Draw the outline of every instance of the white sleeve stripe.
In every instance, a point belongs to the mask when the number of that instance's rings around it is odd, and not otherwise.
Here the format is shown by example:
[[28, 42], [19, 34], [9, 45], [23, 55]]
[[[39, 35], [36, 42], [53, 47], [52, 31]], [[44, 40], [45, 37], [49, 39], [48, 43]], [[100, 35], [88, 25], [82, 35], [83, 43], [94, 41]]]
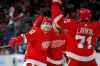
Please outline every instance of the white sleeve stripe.
[[50, 63], [58, 65], [63, 63], [64, 61], [64, 59], [56, 60], [52, 59], [48, 57], [47, 56], [47, 61]]
[[91, 54], [93, 55], [87, 56], [81, 56], [72, 52], [70, 52], [66, 51], [67, 58], [68, 57], [69, 57], [79, 61], [90, 61], [94, 59], [94, 54], [96, 53]]
[[56, 26], [61, 27], [56, 23], [64, 16], [61, 14], [59, 15], [56, 17], [55, 17], [53, 21], [56, 25]]
[[23, 66], [27, 66], [28, 63], [31, 63], [32, 65], [33, 66], [37, 65], [38, 66], [47, 66], [47, 64], [36, 60], [34, 59], [26, 59], [26, 60], [23, 65]]

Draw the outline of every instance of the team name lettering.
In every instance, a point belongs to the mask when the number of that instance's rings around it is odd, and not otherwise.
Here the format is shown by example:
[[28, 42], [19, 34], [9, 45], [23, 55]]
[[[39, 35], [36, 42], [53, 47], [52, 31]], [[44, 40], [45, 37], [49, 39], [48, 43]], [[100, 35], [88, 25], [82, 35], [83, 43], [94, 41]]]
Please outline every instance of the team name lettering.
[[77, 33], [79, 33], [91, 35], [93, 34], [93, 30], [89, 28], [82, 28], [78, 29]]

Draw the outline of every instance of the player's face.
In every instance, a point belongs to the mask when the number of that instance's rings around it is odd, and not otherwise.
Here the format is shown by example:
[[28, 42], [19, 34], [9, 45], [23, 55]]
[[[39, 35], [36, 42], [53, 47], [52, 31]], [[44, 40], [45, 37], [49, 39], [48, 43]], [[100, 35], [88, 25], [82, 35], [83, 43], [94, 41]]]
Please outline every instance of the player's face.
[[80, 14], [78, 15], [80, 15], [80, 19], [84, 21], [90, 21], [91, 17], [91, 11], [90, 10], [85, 8], [81, 8], [80, 10]]
[[86, 21], [90, 21], [91, 17], [90, 15], [89, 17], [81, 18], [81, 20]]
[[41, 29], [46, 32], [49, 32], [50, 31], [52, 27], [51, 23], [47, 22], [43, 22], [41, 25]]

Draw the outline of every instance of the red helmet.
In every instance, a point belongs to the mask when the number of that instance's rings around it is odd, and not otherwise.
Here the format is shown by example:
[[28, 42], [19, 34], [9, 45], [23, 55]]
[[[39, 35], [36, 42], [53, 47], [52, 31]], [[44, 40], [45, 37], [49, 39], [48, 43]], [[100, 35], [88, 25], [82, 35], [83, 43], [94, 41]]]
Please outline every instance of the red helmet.
[[41, 24], [40, 28], [45, 32], [49, 32], [51, 30], [52, 26], [52, 19], [48, 17], [44, 17]]
[[52, 19], [46, 16], [47, 17], [44, 17], [42, 22], [52, 23]]
[[41, 16], [37, 16], [35, 19], [34, 21], [33, 19], [33, 27], [40, 27], [41, 23], [44, 22], [52, 23], [52, 19], [48, 17]]
[[90, 17], [91, 13], [91, 11], [90, 10], [85, 8], [81, 8], [80, 11], [80, 18], [82, 18], [82, 19]]

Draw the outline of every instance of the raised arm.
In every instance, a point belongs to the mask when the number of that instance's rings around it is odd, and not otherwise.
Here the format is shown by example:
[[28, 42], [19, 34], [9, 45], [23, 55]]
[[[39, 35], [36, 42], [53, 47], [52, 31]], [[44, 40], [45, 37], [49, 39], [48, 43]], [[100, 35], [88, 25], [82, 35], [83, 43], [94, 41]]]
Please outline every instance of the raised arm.
[[62, 12], [60, 8], [60, 7], [62, 3], [62, 1], [60, 0], [52, 0], [51, 10], [51, 14], [53, 18], [57, 17], [58, 15], [62, 14]]
[[8, 43], [8, 47], [14, 48], [12, 47], [15, 47], [18, 43], [18, 45], [22, 42], [24, 35], [25, 34], [21, 34], [17, 36], [11, 38]]
[[53, 27], [58, 33], [60, 29], [61, 31], [61, 29], [64, 25], [64, 16], [61, 11], [60, 9], [61, 3], [62, 5], [62, 0], [52, 0], [51, 11], [51, 13], [53, 21]]

